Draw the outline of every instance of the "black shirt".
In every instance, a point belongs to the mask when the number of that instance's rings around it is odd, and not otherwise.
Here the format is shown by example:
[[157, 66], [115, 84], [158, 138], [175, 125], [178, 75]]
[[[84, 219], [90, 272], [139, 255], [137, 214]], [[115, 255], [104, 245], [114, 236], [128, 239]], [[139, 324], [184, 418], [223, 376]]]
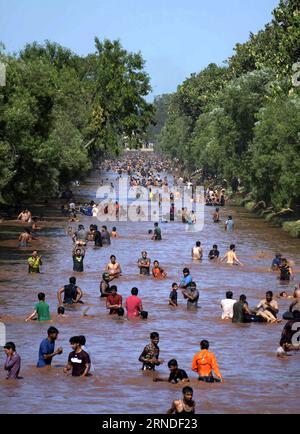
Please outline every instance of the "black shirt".
[[173, 372], [171, 372], [168, 381], [171, 383], [176, 383], [176, 384], [184, 379], [188, 379], [188, 376], [185, 370], [181, 369], [177, 369], [177, 371]]
[[77, 353], [74, 351], [69, 354], [68, 362], [72, 365], [72, 376], [81, 376], [84, 372], [86, 368], [86, 365], [91, 363], [90, 360], [89, 354], [82, 350], [81, 352]]
[[176, 291], [171, 291], [169, 297], [174, 304], [176, 304], [177, 307], [177, 291], [175, 292]]
[[209, 253], [209, 259], [214, 259], [219, 257], [219, 251], [217, 250], [211, 250]]

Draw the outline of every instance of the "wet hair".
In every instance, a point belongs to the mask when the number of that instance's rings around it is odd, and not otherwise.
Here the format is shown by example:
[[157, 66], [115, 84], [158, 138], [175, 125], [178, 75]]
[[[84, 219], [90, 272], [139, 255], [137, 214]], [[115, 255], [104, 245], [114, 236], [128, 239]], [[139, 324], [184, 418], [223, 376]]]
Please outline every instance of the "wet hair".
[[106, 276], [107, 277], [109, 278], [109, 273], [108, 272], [104, 272], [102, 276], [102, 278], [104, 281]]
[[152, 229], [149, 229], [148, 232], [148, 234], [152, 234], [153, 233]]
[[29, 234], [31, 234], [30, 230], [27, 228], [25, 228], [24, 231]]
[[176, 359], [171, 359], [168, 363], [168, 367], [170, 368], [172, 366], [178, 366], [178, 363]]
[[157, 338], [159, 338], [159, 333], [155, 332], [151, 332], [150, 337], [151, 340]]
[[43, 301], [41, 300], [45, 300], [45, 294], [42, 292], [41, 291], [38, 295], [38, 300]]
[[279, 297], [283, 297], [284, 294], [288, 294], [286, 293], [288, 292], [284, 291], [279, 294], [281, 296]]
[[229, 218], [227, 219], [232, 220], [232, 216], [231, 215], [227, 217]]
[[213, 249], [217, 249], [218, 247], [215, 243], [213, 246]]
[[63, 315], [65, 311], [65, 308], [63, 306], [59, 306], [57, 310], [57, 313]]
[[239, 300], [245, 302], [247, 298], [246, 295], [242, 294], [242, 296], [241, 294]]
[[204, 349], [208, 349], [209, 347], [209, 342], [207, 340], [203, 340], [200, 342], [200, 346], [202, 350]]
[[201, 242], [199, 241], [197, 241], [196, 244], [197, 247], [200, 247], [201, 246]]
[[141, 319], [147, 319], [148, 317], [148, 312], [146, 311], [141, 311], [140, 314]]
[[110, 259], [115, 258], [116, 260], [116, 256], [115, 255], [111, 255], [110, 258]]
[[155, 225], [153, 226], [158, 227], [158, 223], [157, 222], [153, 224]]
[[183, 273], [188, 273], [189, 275], [190, 272], [188, 268], [184, 268], [183, 271]]
[[69, 341], [70, 344], [80, 344], [81, 346], [81, 341], [79, 336], [74, 336], [70, 338]]
[[233, 295], [233, 292], [231, 291], [227, 291], [226, 294], [226, 298], [228, 299], [232, 299]]
[[230, 250], [236, 249], [235, 248], [235, 244], [231, 244], [230, 246]]
[[267, 297], [268, 295], [272, 297], [273, 297], [273, 292], [271, 291], [267, 291], [266, 294]]
[[112, 230], [113, 231], [115, 232], [117, 230], [116, 227], [113, 227]]
[[138, 288], [134, 287], [131, 289], [131, 294], [133, 295], [137, 295], [138, 293]]
[[124, 309], [125, 308], [121, 307], [117, 309], [117, 313], [119, 317], [124, 316]]
[[153, 264], [156, 263], [159, 265], [159, 261], [158, 260], [154, 260]]
[[190, 288], [197, 288], [196, 282], [192, 281], [190, 284]]
[[15, 342], [7, 342], [4, 347], [6, 349], [10, 350], [10, 349], [14, 351], [16, 351], [16, 347], [14, 343]]
[[75, 284], [76, 282], [76, 277], [72, 276], [71, 278], [70, 276], [69, 283], [71, 284]]
[[107, 226], [103, 225], [102, 228], [102, 229], [107, 230]]
[[116, 285], [112, 285], [110, 288], [111, 291], [115, 290], [117, 293], [117, 286]]
[[53, 334], [57, 334], [59, 333], [58, 329], [52, 326], [48, 328], [47, 333], [48, 335]]
[[186, 386], [182, 389], [182, 393], [184, 394], [189, 393], [193, 394], [193, 390], [190, 386]]
[[79, 337], [80, 343], [80, 345], [85, 345], [86, 343], [86, 339], [84, 335], [80, 335]]
[[174, 282], [172, 285], [172, 288], [175, 288], [173, 287], [178, 286], [178, 284]]

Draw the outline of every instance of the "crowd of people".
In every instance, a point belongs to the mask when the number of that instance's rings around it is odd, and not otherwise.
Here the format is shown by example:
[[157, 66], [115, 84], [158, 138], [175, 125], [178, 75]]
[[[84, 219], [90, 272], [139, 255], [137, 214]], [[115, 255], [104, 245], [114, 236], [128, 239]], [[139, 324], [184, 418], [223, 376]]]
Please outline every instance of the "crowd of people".
[[[116, 226], [109, 227], [103, 224], [99, 230], [97, 223], [91, 223], [88, 229], [80, 222], [76, 231], [70, 226], [67, 231], [73, 242], [72, 258], [74, 275], [69, 278], [69, 282], [57, 290], [57, 311], [55, 316], [51, 316], [45, 293], [41, 292], [37, 294], [37, 304], [24, 321], [53, 321], [57, 318], [66, 316], [65, 309], [68, 305], [84, 305], [83, 290], [76, 284], [84, 270], [84, 261], [91, 243], [96, 249], [111, 245], [111, 238], [121, 238]], [[227, 291], [224, 299], [220, 301], [220, 313], [222, 320], [237, 323], [269, 323], [274, 324], [280, 322], [278, 300], [286, 298], [292, 299], [289, 311], [283, 314], [283, 319], [288, 321], [284, 326], [280, 340], [280, 346], [276, 353], [281, 357], [299, 349], [293, 338], [297, 331], [293, 325], [300, 320], [300, 285], [296, 287], [293, 295], [288, 295], [284, 290], [276, 298], [272, 291], [267, 291], [264, 299], [260, 300], [255, 307], [250, 308], [245, 293], [235, 298], [232, 291]], [[168, 177], [160, 174], [173, 170], [170, 161], [155, 159], [144, 159], [138, 156], [114, 161], [104, 161], [102, 168], [109, 172], [115, 173], [116, 181], [126, 176], [130, 187], [145, 187], [149, 193], [149, 202], [157, 199], [160, 203], [164, 199], [154, 189], [159, 188], [167, 192], [170, 184]], [[131, 320], [147, 321], [149, 314], [145, 309], [137, 287], [133, 287], [127, 297], [119, 293], [116, 282], [123, 274], [121, 265], [113, 253], [107, 261], [99, 286], [99, 296], [104, 302], [110, 318], [120, 321]], [[197, 374], [199, 382], [222, 383], [223, 379], [214, 354], [209, 350], [210, 344], [205, 338], [200, 343], [200, 350], [191, 361], [191, 370]], [[85, 377], [91, 375], [92, 369], [90, 352], [86, 349], [86, 336], [78, 335], [70, 338], [69, 342], [71, 349], [63, 373]], [[178, 291], [180, 291], [188, 309], [198, 309], [200, 293], [197, 284], [191, 275], [189, 268], [183, 267], [181, 279], [170, 284], [170, 294], [166, 301], [172, 310], [178, 308]], [[210, 260], [232, 266], [244, 266], [236, 254], [236, 244], [230, 244], [229, 249], [221, 254], [216, 243], [209, 252], [205, 252], [201, 242], [197, 240], [191, 248], [192, 261], [203, 261], [205, 256]], [[61, 207], [62, 214], [70, 223], [79, 222], [78, 215], [83, 214], [92, 218], [98, 216], [99, 206], [93, 201], [83, 204], [77, 204], [71, 192], [66, 192], [62, 198], [68, 202]], [[160, 358], [159, 333], [153, 331], [150, 335], [150, 343], [145, 346], [138, 359], [144, 371], [154, 371], [165, 362]], [[155, 279], [167, 279], [169, 270], [155, 258], [153, 262], [144, 249], [136, 260], [136, 273]], [[63, 354], [63, 348], [55, 348], [55, 342], [59, 333], [58, 329], [52, 326], [48, 330], [48, 336], [40, 343], [37, 368], [51, 365], [53, 358]], [[20, 378], [21, 357], [17, 352], [15, 342], [7, 342], [4, 348], [6, 359], [4, 368], [7, 372], [7, 379]], [[216, 206], [212, 221], [217, 224], [221, 222], [220, 207], [224, 207], [227, 201], [225, 188], [218, 190], [208, 188], [205, 194], [206, 205]], [[167, 413], [194, 413], [193, 389], [186, 385], [183, 389], [183, 399], [174, 401]], [[280, 281], [288, 281], [294, 278], [292, 268], [288, 260], [277, 253], [270, 266], [270, 270], [277, 273]], [[176, 358], [167, 362], [171, 374], [165, 379], [154, 376], [153, 382], [166, 381], [172, 383], [186, 383], [190, 381], [187, 372], [179, 367]], [[174, 221], [177, 211], [183, 224], [196, 224], [195, 211], [188, 212], [186, 208], [176, 210], [174, 205], [176, 192], [170, 194], [170, 221]], [[29, 273], [40, 273], [43, 266], [47, 266], [36, 249], [27, 260]], [[122, 212], [118, 201], [109, 201], [103, 208], [103, 212], [115, 215], [117, 221]], [[172, 184], [180, 189], [185, 187], [194, 190], [194, 183], [178, 175], [173, 175]], [[163, 234], [158, 220], [148, 233], [150, 240], [163, 242]], [[30, 229], [26, 228], [19, 238], [20, 247], [28, 246], [35, 238]], [[33, 221], [30, 211], [25, 210], [17, 218], [23, 223], [29, 224]], [[225, 230], [229, 233], [233, 232], [235, 225], [233, 218], [229, 215], [224, 225]], [[83, 316], [88, 316], [88, 309], [85, 309]], [[110, 188], [115, 189], [112, 182]]]

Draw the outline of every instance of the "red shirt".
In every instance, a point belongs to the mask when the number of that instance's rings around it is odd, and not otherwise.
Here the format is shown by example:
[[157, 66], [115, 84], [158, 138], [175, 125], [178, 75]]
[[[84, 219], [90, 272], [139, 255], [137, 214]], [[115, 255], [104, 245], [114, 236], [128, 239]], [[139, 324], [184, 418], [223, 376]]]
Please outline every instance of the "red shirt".
[[138, 297], [134, 295], [130, 295], [126, 300], [126, 303], [127, 315], [129, 319], [135, 318], [139, 316], [140, 311], [142, 311], [142, 300]]
[[[122, 305], [122, 296], [119, 294], [117, 294], [114, 296], [110, 294], [107, 298], [107, 303], [111, 305]], [[117, 314], [117, 309], [113, 308], [115, 309], [110, 309], [110, 314]]]

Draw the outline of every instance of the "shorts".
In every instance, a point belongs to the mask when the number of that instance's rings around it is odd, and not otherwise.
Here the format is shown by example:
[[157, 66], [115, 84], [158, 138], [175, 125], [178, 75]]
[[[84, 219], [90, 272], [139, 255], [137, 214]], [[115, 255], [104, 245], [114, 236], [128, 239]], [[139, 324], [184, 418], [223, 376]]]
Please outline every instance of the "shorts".
[[198, 379], [200, 381], [209, 383], [213, 383], [215, 382], [220, 383], [221, 381], [221, 379], [216, 378], [212, 376], [199, 376]]

